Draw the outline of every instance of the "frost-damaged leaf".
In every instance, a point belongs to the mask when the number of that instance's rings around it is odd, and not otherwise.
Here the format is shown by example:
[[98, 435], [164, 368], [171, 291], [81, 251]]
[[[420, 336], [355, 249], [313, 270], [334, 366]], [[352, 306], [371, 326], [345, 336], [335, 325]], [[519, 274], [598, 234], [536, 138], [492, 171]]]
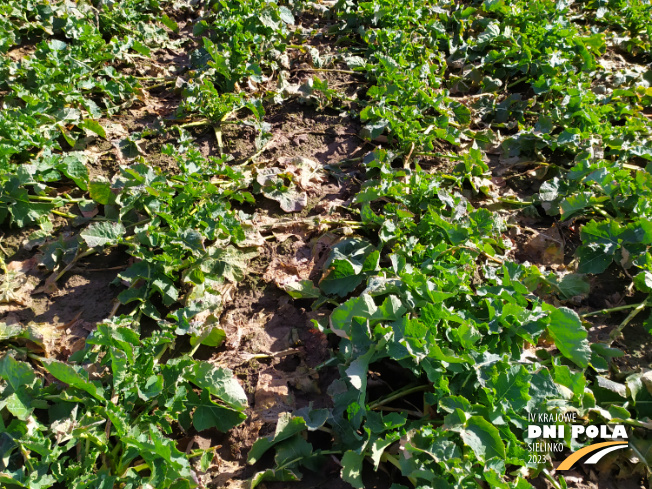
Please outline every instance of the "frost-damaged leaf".
[[21, 336], [24, 330], [23, 326], [19, 323], [16, 322], [7, 324], [8, 323], [2, 322], [0, 324], [0, 341], [3, 341]]
[[93, 223], [80, 233], [80, 235], [85, 241], [89, 248], [97, 247], [116, 244], [119, 238], [125, 234], [126, 230], [122, 223], [116, 222], [103, 221], [101, 222]]
[[210, 259], [202, 261], [201, 268], [203, 272], [216, 278], [225, 278], [231, 282], [236, 283], [244, 279], [248, 266], [249, 260], [259, 255], [257, 251], [251, 251], [241, 250], [232, 246], [224, 247], [212, 246], [207, 249]]
[[213, 395], [220, 399], [232, 408], [239, 411], [243, 411], [247, 405], [247, 397], [242, 387], [230, 370], [213, 366], [209, 363], [205, 362], [196, 361], [189, 370], [185, 374], [186, 379], [201, 388], [206, 388]]
[[262, 193], [266, 197], [279, 202], [281, 209], [285, 212], [300, 212], [305, 208], [308, 202], [307, 195], [306, 193], [297, 191], [294, 187], [271, 187], [263, 189]]
[[279, 164], [285, 168], [286, 172], [292, 174], [296, 185], [303, 190], [310, 190], [319, 188], [319, 185], [326, 180], [326, 176], [320, 164], [311, 159], [299, 156], [292, 158], [279, 158]]
[[616, 394], [621, 397], [627, 399], [627, 385], [623, 384], [613, 381], [602, 376], [596, 376], [597, 384], [600, 388], [605, 389]]
[[571, 360], [577, 365], [582, 368], [587, 368], [591, 356], [591, 351], [587, 337], [588, 335], [586, 330], [583, 326], [579, 317], [575, 312], [570, 309], [564, 307], [556, 308], [550, 305], [544, 304], [544, 309], [550, 311], [549, 317], [550, 323], [547, 328], [557, 347], [563, 355]]
[[630, 441], [630, 447], [635, 457], [639, 460], [639, 464], [643, 464], [649, 471], [649, 467], [652, 466], [652, 444], [649, 439], [645, 438], [641, 438], [633, 436]]
[[[257, 171], [256, 182], [261, 185], [261, 193], [266, 197], [279, 202], [282, 210], [286, 212], [300, 212], [307, 204], [307, 194], [298, 190], [295, 184], [290, 181], [293, 176], [289, 173], [283, 174], [279, 168], [262, 168]], [[290, 184], [285, 184], [287, 180]]]
[[364, 484], [362, 480], [362, 466], [364, 459], [364, 454], [360, 454], [350, 450], [343, 455], [341, 462], [342, 466], [341, 475], [342, 479], [350, 484], [357, 489], [364, 489]]
[[279, 9], [279, 15], [282, 21], [286, 23], [287, 24], [292, 25], [296, 22], [295, 21], [294, 17], [290, 9], [284, 6], [280, 6]]
[[0, 303], [6, 303], [15, 302], [23, 305], [27, 304], [30, 294], [34, 287], [29, 287], [29, 280], [27, 275], [18, 271], [8, 270], [4, 275], [0, 276]]
[[348, 55], [344, 54], [342, 58], [350, 69], [361, 68], [365, 67], [367, 63], [365, 59], [361, 57], [352, 55]]
[[505, 447], [501, 439], [498, 429], [481, 416], [472, 416], [467, 421], [464, 429], [461, 430], [460, 435], [465, 444], [471, 448], [475, 454], [477, 458], [483, 461], [495, 457], [505, 460]]

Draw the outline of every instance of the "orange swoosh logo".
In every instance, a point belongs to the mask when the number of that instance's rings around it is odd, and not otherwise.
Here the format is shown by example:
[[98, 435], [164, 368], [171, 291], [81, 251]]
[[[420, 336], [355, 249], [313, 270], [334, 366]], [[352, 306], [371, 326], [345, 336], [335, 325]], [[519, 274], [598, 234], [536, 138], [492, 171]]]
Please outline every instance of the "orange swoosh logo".
[[602, 448], [615, 445], [627, 445], [629, 442], [617, 441], [611, 442], [604, 442], [591, 445], [583, 448], [567, 457], [556, 469], [558, 471], [568, 470], [582, 457]]

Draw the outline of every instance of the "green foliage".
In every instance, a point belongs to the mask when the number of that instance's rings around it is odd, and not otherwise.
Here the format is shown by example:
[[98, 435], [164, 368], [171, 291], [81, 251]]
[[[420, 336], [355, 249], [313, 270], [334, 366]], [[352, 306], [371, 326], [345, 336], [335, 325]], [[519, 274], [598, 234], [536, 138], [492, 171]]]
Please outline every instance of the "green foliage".
[[143, 483], [164, 487], [197, 487], [196, 476], [190, 460], [200, 453], [185, 454], [179, 451], [171, 437], [174, 430], [188, 431], [192, 424], [198, 431], [214, 427], [225, 432], [245, 419], [246, 397], [242, 388], [229, 371], [183, 355], [164, 363], [159, 360], [173, 347], [175, 336], [171, 331], [162, 330], [143, 340], [132, 328], [132, 320], [126, 318], [100, 324], [88, 341], [86, 348], [76, 354], [76, 362], [70, 363], [41, 359], [41, 366], [57, 381], [46, 386], [30, 364], [7, 353], [0, 359], [0, 377], [4, 382], [0, 396], [0, 405], [10, 413], [0, 427], [4, 446], [3, 464], [0, 468], [0, 480], [9, 487], [50, 487], [55, 484], [70, 486], [101, 487], [109, 480], [124, 487], [141, 487]]

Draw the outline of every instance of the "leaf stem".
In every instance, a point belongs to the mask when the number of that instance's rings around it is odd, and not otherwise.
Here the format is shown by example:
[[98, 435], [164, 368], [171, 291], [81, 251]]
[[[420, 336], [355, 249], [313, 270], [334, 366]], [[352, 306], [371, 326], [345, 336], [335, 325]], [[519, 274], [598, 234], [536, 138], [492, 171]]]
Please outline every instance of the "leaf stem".
[[182, 124], [177, 127], [183, 128], [198, 127], [209, 125], [213, 122], [207, 119], [203, 119], [205, 120], [194, 121]]
[[595, 205], [593, 208], [593, 210], [604, 217], [608, 219], [614, 219], [613, 217], [600, 206], [599, 205]]
[[580, 315], [581, 318], [587, 317], [595, 315], [605, 314], [609, 314], [615, 312], [626, 310], [637, 307], [641, 305], [639, 302], [634, 304], [629, 304], [621, 306], [594, 311], [586, 313]]
[[512, 88], [512, 87], [517, 85], [522, 82], [527, 80], [529, 78], [526, 76], [519, 78], [507, 85], [507, 88]]
[[167, 81], [150, 86], [146, 87], [143, 88], [148, 91], [150, 91], [159, 88], [165, 87], [174, 83], [176, 82], [173, 80], [169, 80]]
[[385, 397], [368, 404], [368, 409], [372, 410], [406, 396], [413, 393], [422, 391], [426, 390], [430, 388], [430, 384], [425, 384], [416, 386], [410, 385], [406, 386], [406, 387], [393, 392]]
[[381, 406], [374, 409], [374, 410], [390, 412], [398, 412], [413, 416], [420, 419], [424, 416], [420, 411], [403, 409], [401, 408], [396, 408], [385, 406]]
[[74, 219], [81, 216], [79, 216], [71, 213], [68, 213], [60, 211], [54, 209], [50, 211], [50, 212], [56, 215], [58, 215], [65, 218]]
[[506, 197], [501, 197], [497, 200], [501, 203], [512, 205], [521, 206], [525, 207], [528, 206], [533, 205], [533, 203], [529, 201], [522, 201], [514, 199], [504, 198]]
[[646, 300], [636, 306], [617, 328], [613, 330], [610, 334], [610, 339], [609, 346], [611, 345], [622, 332], [622, 331], [634, 318], [637, 315], [647, 306], [651, 303], [649, 296]]
[[53, 284], [57, 282], [61, 278], [71, 269], [72, 269], [77, 262], [81, 259], [91, 255], [96, 252], [96, 248], [91, 248], [77, 255], [76, 255], [74, 259], [60, 272], [56, 275], [53, 275], [48, 278], [46, 282]]
[[297, 68], [296, 71], [305, 71], [324, 72], [328, 72], [346, 74], [356, 74], [363, 75], [366, 73], [361, 72], [357, 72], [350, 70], [333, 69], [321, 68]]
[[547, 469], [543, 469], [542, 473], [544, 474], [544, 475], [549, 481], [555, 489], [562, 489], [560, 485], [549, 472]]
[[[389, 454], [391, 453], [384, 452], [381, 458], [382, 461], [383, 459], [388, 462], [395, 466], [397, 469], [402, 470], [400, 463], [397, 458], [393, 455]], [[408, 480], [416, 487], [417, 486], [417, 482], [416, 478], [408, 476]]]
[[85, 199], [76, 199], [68, 197], [64, 198], [60, 197], [52, 197], [36, 195], [29, 195], [28, 198], [33, 201], [48, 202], [54, 202], [60, 200], [66, 203], [76, 203], [81, 202]]

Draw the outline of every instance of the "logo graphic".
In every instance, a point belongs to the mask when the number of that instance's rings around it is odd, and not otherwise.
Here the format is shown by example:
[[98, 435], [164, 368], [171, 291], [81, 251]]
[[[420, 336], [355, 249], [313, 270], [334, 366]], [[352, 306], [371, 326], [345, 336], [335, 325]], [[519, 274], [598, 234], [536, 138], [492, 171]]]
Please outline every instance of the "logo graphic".
[[608, 453], [628, 447], [627, 435], [624, 425], [589, 425], [577, 424], [576, 413], [553, 414], [543, 413], [538, 415], [530, 414], [528, 419], [532, 423], [537, 422], [542, 424], [529, 424], [527, 431], [527, 439], [535, 441], [527, 446], [531, 452], [530, 463], [543, 463], [549, 453], [561, 452], [566, 449], [564, 444], [566, 425], [561, 423], [570, 424], [570, 438], [574, 440], [583, 435], [590, 439], [599, 438], [613, 441], [603, 441], [589, 445], [569, 455], [555, 470], [560, 471], [570, 470], [576, 462], [586, 456], [592, 455], [583, 462], [588, 465], [597, 463]]
[[628, 447], [628, 442], [622, 441], [614, 441], [610, 442], [605, 442], [589, 445], [572, 454], [563, 461], [556, 469], [558, 471], [570, 470], [574, 464], [581, 458], [593, 452], [597, 452], [583, 463], [588, 464], [595, 464], [603, 457], [609, 453], [616, 450]]

